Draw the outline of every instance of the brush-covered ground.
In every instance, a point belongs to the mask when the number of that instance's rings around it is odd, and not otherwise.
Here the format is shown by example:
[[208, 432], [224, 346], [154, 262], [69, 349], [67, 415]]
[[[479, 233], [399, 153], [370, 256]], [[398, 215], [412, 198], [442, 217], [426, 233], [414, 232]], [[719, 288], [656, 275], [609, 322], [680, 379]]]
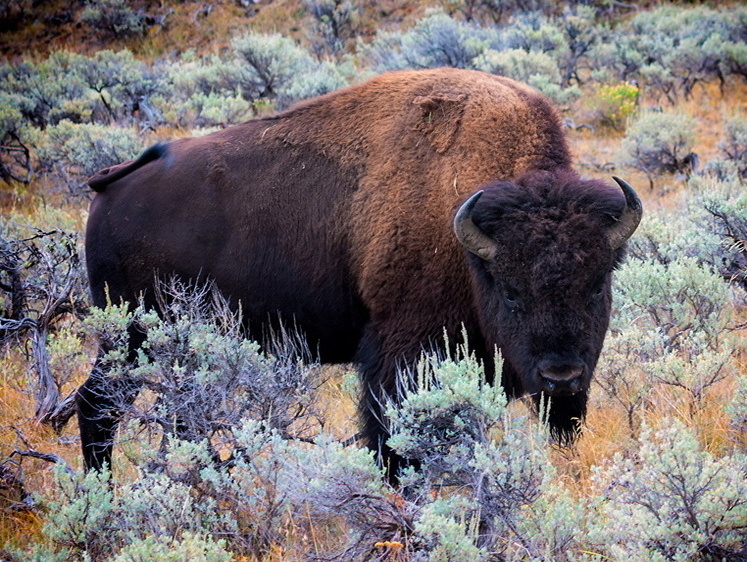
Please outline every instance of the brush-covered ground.
[[[14, 0], [0, 10], [0, 135], [0, 209], [0, 560], [300, 560], [304, 559], [455, 560], [747, 560], [747, 357], [745, 350], [747, 255], [747, 12], [735, 5], [696, 6], [664, 3], [424, 2], [387, 1], [37, 2]], [[592, 390], [585, 430], [573, 448], [550, 445], [534, 415], [520, 402], [506, 406], [479, 384], [479, 369], [466, 359], [431, 366], [449, 397], [433, 392], [406, 407], [435, 417], [457, 404], [479, 428], [454, 429], [452, 444], [430, 444], [444, 456], [431, 460], [423, 434], [411, 436], [402, 417], [403, 443], [433, 463], [413, 478], [407, 495], [385, 487], [366, 452], [335, 444], [357, 433], [354, 367], [320, 369], [264, 356], [224, 326], [219, 332], [201, 310], [187, 313], [194, 346], [217, 341], [203, 355], [241, 357], [274, 386], [281, 371], [294, 381], [286, 395], [304, 406], [302, 413], [273, 394], [252, 413], [255, 424], [226, 416], [234, 424], [208, 436], [223, 460], [235, 451], [254, 451], [254, 459], [213, 470], [202, 444], [165, 440], [158, 393], [144, 393], [119, 438], [110, 484], [83, 476], [75, 418], [59, 429], [40, 421], [41, 379], [55, 388], [52, 411], [85, 380], [96, 354], [96, 337], [122, 323], [121, 310], [100, 318], [88, 310], [81, 243], [90, 197], [83, 182], [95, 169], [130, 158], [154, 142], [208, 131], [286, 107], [299, 99], [350, 84], [390, 68], [447, 65], [482, 69], [525, 80], [555, 99], [563, 111], [578, 170], [590, 177], [620, 176], [636, 187], [646, 209], [643, 223], [631, 241], [628, 261], [615, 277], [615, 315]], [[285, 434], [255, 422], [283, 410]], [[152, 319], [144, 319], [165, 342], [179, 331]], [[250, 380], [222, 390], [233, 400], [246, 395]], [[460, 442], [473, 429], [477, 438]]]

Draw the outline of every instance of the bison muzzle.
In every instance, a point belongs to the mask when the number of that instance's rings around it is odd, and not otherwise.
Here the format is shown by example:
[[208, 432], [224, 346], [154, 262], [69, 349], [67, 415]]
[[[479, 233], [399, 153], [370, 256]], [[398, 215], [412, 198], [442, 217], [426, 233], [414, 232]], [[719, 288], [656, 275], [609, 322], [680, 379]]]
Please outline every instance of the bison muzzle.
[[[157, 276], [211, 282], [234, 303], [241, 303], [250, 335], [261, 334], [269, 317], [299, 326], [322, 362], [356, 362], [363, 382], [360, 410], [364, 434], [394, 479], [404, 460], [388, 448], [384, 403], [397, 394], [397, 377], [427, 351], [467, 341], [486, 366], [488, 379], [498, 378], [510, 397], [530, 396], [537, 404], [549, 397], [548, 418], [552, 433], [561, 441], [571, 441], [585, 415], [589, 385], [607, 330], [611, 306], [611, 276], [641, 218], [641, 204], [633, 189], [620, 178], [614, 184], [582, 178], [574, 171], [560, 118], [551, 103], [532, 89], [505, 78], [473, 71], [441, 69], [387, 73], [367, 82], [302, 103], [273, 117], [249, 121], [203, 137], [180, 139], [147, 151], [140, 159], [101, 171], [88, 182], [95, 191], [86, 232], [87, 263], [94, 305], [102, 307], [110, 301], [136, 303], [141, 294], [152, 306]], [[117, 419], [104, 387], [103, 365], [97, 365], [77, 396], [84, 459], [90, 469], [111, 460], [111, 442]], [[490, 372], [496, 348], [505, 357], [502, 373]], [[141, 343], [134, 333], [130, 344], [134, 350]]]

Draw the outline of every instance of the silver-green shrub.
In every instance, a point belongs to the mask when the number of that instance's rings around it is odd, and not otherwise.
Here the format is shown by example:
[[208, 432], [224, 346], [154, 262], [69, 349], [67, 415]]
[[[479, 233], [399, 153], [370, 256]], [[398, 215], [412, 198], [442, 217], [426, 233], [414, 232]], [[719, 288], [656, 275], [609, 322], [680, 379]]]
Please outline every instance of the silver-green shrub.
[[[120, 397], [125, 418], [136, 419], [154, 429], [160, 430], [167, 440], [172, 437], [197, 442], [209, 442], [216, 446], [232, 446], [230, 434], [223, 431], [237, 426], [246, 417], [261, 420], [287, 437], [307, 430], [315, 411], [315, 385], [319, 384], [317, 369], [304, 363], [310, 357], [303, 340], [291, 333], [284, 332], [277, 335], [276, 347], [269, 349], [274, 355], [261, 351], [258, 344], [243, 337], [241, 320], [220, 295], [208, 287], [194, 289], [178, 282], [162, 286], [160, 315], [140, 307], [123, 317], [120, 306], [96, 312], [87, 320], [93, 332], [111, 348], [104, 358], [113, 381], [124, 378], [150, 390], [158, 399], [130, 404], [126, 394]], [[121, 346], [122, 327], [135, 326], [144, 334], [145, 340], [139, 351], [136, 366], [122, 363], [127, 354]]]
[[558, 105], [567, 105], [579, 97], [581, 93], [577, 87], [563, 88], [560, 70], [556, 61], [549, 55], [540, 51], [528, 51], [518, 48], [498, 51], [492, 49], [488, 49], [474, 61], [474, 66], [479, 70], [508, 77], [527, 84], [533, 87], [543, 94], [554, 100]]
[[146, 29], [146, 18], [143, 11], [134, 11], [126, 0], [87, 0], [86, 5], [80, 15], [81, 21], [95, 31], [105, 34], [110, 34], [116, 37], [123, 37], [143, 34]]
[[195, 93], [179, 109], [179, 122], [187, 124], [191, 127], [203, 128], [214, 127], [223, 127], [249, 120], [254, 114], [252, 104], [239, 94], [230, 96], [222, 94], [210, 93], [211, 94]]
[[113, 558], [111, 562], [229, 562], [234, 559], [233, 555], [225, 549], [225, 540], [219, 540], [215, 541], [208, 535], [184, 533], [181, 539], [176, 539], [169, 537], [162, 537], [150, 536], [140, 541], [135, 542], [125, 547]]
[[305, 72], [299, 75], [285, 88], [280, 92], [277, 102], [277, 108], [282, 109], [287, 108], [296, 102], [305, 99], [325, 94], [347, 86], [348, 82], [340, 66], [324, 61], [314, 65]]
[[224, 510], [226, 526], [233, 525], [234, 529], [221, 535], [228, 537], [233, 550], [245, 552], [266, 552], [269, 547], [282, 541], [283, 523], [291, 507], [288, 496], [278, 484], [282, 477], [282, 469], [290, 456], [291, 442], [268, 424], [264, 419], [245, 419], [228, 431], [232, 448], [231, 462], [224, 465], [204, 462], [198, 467], [200, 487], [218, 501]]
[[[312, 521], [329, 523], [342, 516], [350, 529], [334, 556], [344, 559], [368, 559], [397, 551], [411, 560], [488, 560], [498, 555], [519, 558], [527, 551], [533, 558], [565, 559], [567, 550], [571, 550], [582, 514], [562, 484], [554, 479], [556, 474], [548, 458], [546, 431], [528, 418], [510, 414], [502, 390], [486, 384], [481, 366], [471, 357], [454, 359], [425, 356], [414, 375], [422, 387], [403, 393], [400, 407], [391, 406], [388, 412], [392, 417], [392, 436], [388, 443], [399, 453], [420, 461], [420, 470], [410, 469], [402, 476], [402, 494], [386, 485], [370, 451], [346, 448], [322, 435], [313, 445], [290, 442], [282, 450], [273, 445], [273, 461], [278, 463], [277, 486], [294, 510], [294, 518], [310, 517]], [[260, 435], [260, 426], [253, 424], [254, 435]]]
[[[236, 38], [232, 42], [232, 48], [243, 66], [240, 84], [245, 95], [253, 99], [262, 98], [274, 100], [282, 96], [290, 97], [289, 92], [299, 77], [317, 68], [320, 64], [304, 49], [291, 40], [278, 34], [268, 35], [249, 33]], [[330, 85], [329, 90], [335, 89], [336, 85]]]
[[702, 265], [694, 258], [683, 256], [665, 265], [656, 261], [630, 259], [617, 271], [615, 282], [616, 301], [621, 305], [614, 321], [614, 326], [625, 326], [635, 324], [641, 328], [658, 330], [665, 336], [665, 347], [670, 350], [685, 345], [683, 340], [695, 333], [701, 334], [707, 345], [717, 346], [717, 341], [726, 328], [729, 317], [730, 296], [728, 287], [719, 275], [706, 265]]
[[38, 498], [48, 513], [43, 531], [46, 544], [30, 545], [14, 553], [19, 560], [51, 559], [72, 560], [186, 560], [226, 560], [231, 558], [225, 549], [227, 541], [219, 537], [227, 537], [235, 544], [237, 528], [233, 512], [226, 512], [221, 505], [222, 499], [200, 490], [198, 481], [180, 482], [177, 467], [192, 464], [204, 467], [209, 462], [206, 445], [190, 447], [191, 443], [181, 443], [179, 447], [171, 443], [169, 470], [159, 473], [147, 472], [142, 465], [139, 478], [132, 482], [115, 488], [108, 471], [75, 472], [61, 465], [55, 467], [55, 486], [48, 496]]
[[469, 459], [473, 457], [476, 445], [488, 442], [488, 433], [500, 420], [506, 409], [506, 398], [501, 388], [489, 385], [481, 377], [482, 370], [474, 358], [468, 357], [461, 361], [451, 360], [440, 361], [437, 357], [428, 357], [419, 363], [413, 377], [413, 390], [405, 393], [401, 404], [393, 403], [387, 412], [392, 424], [392, 435], [388, 444], [406, 458], [420, 460], [423, 464], [423, 472], [426, 479], [460, 478], [459, 471], [468, 470]]
[[[86, 325], [108, 349], [100, 362], [112, 382], [126, 380], [148, 389], [151, 395], [133, 403], [127, 394], [113, 396], [123, 414], [116, 451], [135, 465], [139, 476], [133, 481], [119, 484], [113, 496], [107, 473], [61, 473], [53, 501], [55, 515], [44, 535], [61, 552], [63, 548], [70, 556], [99, 558], [119, 553], [127, 561], [151, 545], [158, 551], [172, 545], [177, 552], [203, 548], [223, 560], [227, 548], [236, 553], [261, 553], [280, 540], [283, 522], [289, 506], [277, 482], [291, 454], [288, 442], [307, 438], [318, 430], [318, 419], [313, 417], [319, 371], [303, 362], [309, 356], [301, 339], [287, 333], [279, 334], [265, 352], [243, 336], [239, 317], [221, 297], [207, 288], [193, 289], [175, 282], [161, 289], [161, 317], [140, 307], [128, 312], [126, 304], [93, 310]], [[128, 363], [127, 332], [134, 324], [146, 335], [136, 363]], [[106, 502], [87, 498], [105, 494]], [[110, 390], [115, 391], [122, 385], [113, 384]]]
[[32, 172], [42, 172], [75, 192], [86, 178], [103, 167], [133, 158], [143, 147], [137, 136], [144, 128], [153, 128], [165, 122], [154, 101], [167, 88], [159, 71], [135, 59], [131, 52], [103, 50], [89, 57], [66, 51], [53, 52], [47, 59], [36, 62], [23, 62], [14, 66], [5, 66], [0, 74], [0, 136], [4, 139], [0, 154], [0, 177], [6, 180], [29, 181]]
[[87, 98], [90, 102], [92, 112], [91, 119], [98, 123], [122, 123], [137, 122], [145, 126], [153, 128], [162, 123], [163, 119], [153, 106], [152, 98], [162, 93], [166, 87], [162, 71], [158, 66], [151, 67], [136, 59], [130, 50], [115, 51], [102, 49], [90, 57], [79, 55], [75, 56], [72, 67], [79, 79], [89, 90]]
[[309, 34], [314, 50], [321, 55], [325, 54], [340, 55], [344, 52], [347, 41], [355, 37], [362, 12], [362, 4], [352, 0], [304, 0], [303, 5], [313, 18], [313, 24]]
[[401, 69], [413, 69], [434, 68], [444, 66], [459, 68], [474, 68], [474, 60], [488, 48], [497, 45], [498, 36], [494, 30], [482, 28], [476, 25], [457, 21], [441, 11], [431, 11], [412, 28], [404, 32], [379, 31], [370, 45], [361, 46], [361, 50], [376, 72]]
[[733, 162], [737, 167], [739, 175], [743, 178], [747, 178], [747, 119], [738, 114], [725, 121], [724, 139], [719, 143], [719, 147], [728, 161]]
[[88, 123], [137, 122], [151, 127], [160, 123], [160, 116], [153, 110], [151, 98], [162, 92], [165, 86], [159, 69], [137, 60], [129, 50], [116, 51], [102, 50], [89, 57], [84, 55], [66, 51], [53, 52], [48, 58], [39, 62], [25, 62], [9, 68], [0, 75], [0, 91], [20, 96], [16, 105], [29, 125], [44, 128], [66, 119], [76, 123]]
[[154, 96], [153, 104], [169, 123], [185, 128], [202, 127], [223, 127], [244, 121], [254, 115], [251, 96], [245, 95], [241, 85], [243, 73], [241, 64], [232, 57], [210, 54], [198, 57], [194, 51], [187, 51], [177, 60], [173, 61], [164, 68], [164, 81], [167, 85], [162, 94]]
[[614, 287], [617, 308], [598, 368], [595, 380], [608, 398], [624, 409], [631, 437], [636, 437], [644, 408], [651, 402], [653, 389], [658, 385], [678, 389], [683, 394], [686, 407], [693, 412], [703, 407], [710, 390], [718, 383], [734, 374], [733, 342], [729, 332], [732, 307], [729, 287], [712, 267], [691, 256], [667, 254], [665, 244], [658, 244], [661, 251], [658, 257], [631, 258], [617, 271]]
[[665, 265], [681, 258], [691, 258], [717, 269], [717, 261], [710, 258], [722, 254], [720, 238], [708, 229], [703, 228], [701, 221], [704, 216], [704, 210], [697, 202], [697, 198], [692, 191], [687, 191], [676, 202], [676, 212], [654, 208], [648, 209], [634, 237], [630, 239], [627, 252], [630, 257], [644, 261], [655, 261]]
[[680, 561], [738, 559], [744, 545], [744, 526], [747, 519], [747, 458], [742, 453], [716, 457], [704, 450], [693, 430], [677, 419], [665, 419], [659, 427], [643, 426], [639, 452], [630, 458], [618, 453], [609, 463], [594, 469], [595, 489], [599, 495], [590, 500], [590, 519], [588, 537], [595, 550], [617, 560], [676, 560]]
[[600, 42], [593, 51], [594, 67], [610, 78], [624, 81], [638, 80], [647, 91], [672, 103], [676, 102], [681, 94], [689, 99], [695, 86], [708, 81], [719, 80], [722, 85], [729, 75], [743, 76], [746, 53], [744, 35], [744, 8], [719, 9], [703, 6], [687, 7], [665, 5], [649, 10], [641, 10], [628, 22], [614, 28], [607, 41]]
[[283, 456], [276, 457], [280, 466], [277, 487], [293, 510], [296, 520], [309, 520], [314, 524], [333, 524], [341, 518], [346, 522], [346, 532], [339, 537], [336, 556], [340, 559], [366, 559], [375, 552], [377, 543], [387, 541], [399, 541], [405, 543], [412, 528], [413, 506], [385, 483], [382, 471], [376, 464], [373, 453], [366, 449], [347, 447], [322, 434], [315, 439], [314, 444], [291, 443]]
[[628, 256], [645, 261], [652, 260], [665, 265], [684, 257], [690, 258], [718, 273], [737, 292], [745, 290], [747, 277], [747, 249], [743, 242], [747, 237], [747, 201], [742, 184], [735, 170], [731, 170], [721, 178], [706, 172], [692, 176], [688, 182], [688, 189], [681, 192], [673, 204], [677, 206], [674, 212], [655, 208], [648, 210], [636, 234], [628, 243]]
[[177, 61], [171, 61], [164, 70], [171, 92], [180, 102], [198, 93], [205, 94], [217, 93], [231, 95], [238, 91], [241, 76], [233, 61], [229, 58], [213, 54], [209, 54], [199, 57], [194, 50], [188, 50], [180, 56]]
[[27, 126], [20, 108], [25, 101], [21, 95], [0, 90], [0, 180], [9, 184], [13, 182], [28, 183], [31, 178], [32, 168], [30, 147], [25, 133]]
[[747, 289], [747, 219], [747, 197], [744, 187], [736, 172], [725, 177], [723, 181], [708, 177], [695, 177], [689, 184], [694, 193], [688, 210], [695, 227], [690, 233], [694, 240], [707, 240], [716, 241], [707, 246], [701, 243], [703, 250], [699, 254], [699, 260], [709, 264], [720, 273], [724, 280], [738, 287], [743, 291]]
[[332, 64], [319, 62], [307, 51], [291, 40], [278, 34], [268, 35], [249, 33], [234, 39], [231, 46], [241, 65], [240, 84], [243, 95], [253, 99], [267, 99], [275, 102], [278, 109], [283, 109], [294, 102], [309, 96], [327, 93], [346, 84]]
[[620, 164], [641, 170], [647, 177], [653, 190], [654, 180], [659, 173], [687, 172], [694, 144], [696, 123], [691, 116], [681, 113], [647, 111], [642, 113], [628, 126], [619, 157]]
[[735, 441], [741, 444], [742, 452], [747, 453], [747, 376], [742, 375], [737, 378], [734, 395], [729, 403], [727, 404], [726, 411], [729, 416], [735, 436]]
[[[513, 415], [509, 412], [502, 388], [486, 384], [482, 367], [462, 349], [456, 359], [427, 357], [418, 365], [414, 390], [405, 392], [401, 404], [388, 410], [392, 426], [392, 436], [388, 442], [399, 454], [420, 461], [421, 469], [406, 476], [405, 484], [419, 499], [413, 526], [416, 537], [412, 541], [415, 559], [431, 556], [437, 559], [487, 559], [497, 553], [508, 556], [522, 550], [536, 557], [552, 552], [553, 557], [560, 558], [572, 536], [572, 526], [543, 525], [533, 512], [535, 503], [540, 502], [546, 492], [563, 496], [559, 488], [549, 489], [555, 473], [548, 456], [548, 437], [544, 427], [526, 417]], [[452, 487], [460, 493], [438, 494], [445, 487]], [[502, 362], [496, 358], [499, 373]]]
[[582, 10], [576, 10], [555, 21], [536, 13], [516, 15], [505, 27], [483, 27], [474, 22], [459, 21], [441, 11], [431, 11], [412, 28], [404, 32], [381, 31], [370, 44], [360, 49], [376, 71], [411, 68], [416, 69], [446, 66], [482, 70], [486, 72], [503, 75], [529, 84], [563, 105], [571, 103], [580, 93], [576, 87], [569, 87], [570, 80], [575, 77], [590, 45], [597, 40], [590, 27], [593, 17]]
[[527, 52], [534, 52], [551, 53], [558, 57], [564, 54], [568, 47], [564, 34], [558, 25], [537, 12], [515, 15], [501, 31], [502, 41], [507, 49], [521, 49]]
[[0, 75], [0, 91], [22, 97], [16, 103], [27, 124], [43, 128], [67, 118], [77, 121], [81, 121], [91, 116], [90, 102], [86, 99], [86, 88], [75, 71], [75, 65], [79, 56], [69, 52], [62, 51], [53, 53], [47, 59], [36, 62], [28, 61], [13, 65], [6, 65]]
[[135, 158], [144, 148], [143, 142], [135, 129], [129, 128], [96, 124], [74, 123], [66, 119], [58, 123], [34, 134], [34, 142], [41, 171], [50, 175], [62, 183], [72, 194], [79, 194], [88, 189], [85, 183], [90, 176], [101, 169]]
[[85, 473], [81, 472], [71, 472], [61, 465], [54, 465], [56, 487], [51, 498], [46, 501], [48, 513], [43, 530], [44, 534], [55, 546], [58, 552], [67, 553], [70, 559], [75, 559], [77, 553], [86, 552], [95, 559], [112, 552], [109, 537], [115, 503], [114, 492], [109, 486], [111, 474], [107, 471]]
[[624, 410], [629, 432], [632, 438], [637, 437], [643, 415], [652, 398], [651, 394], [655, 384], [653, 372], [658, 359], [666, 355], [664, 334], [660, 330], [629, 325], [620, 329], [614, 330], [607, 336], [603, 352], [599, 360], [595, 374], [594, 383], [602, 389], [609, 400]]

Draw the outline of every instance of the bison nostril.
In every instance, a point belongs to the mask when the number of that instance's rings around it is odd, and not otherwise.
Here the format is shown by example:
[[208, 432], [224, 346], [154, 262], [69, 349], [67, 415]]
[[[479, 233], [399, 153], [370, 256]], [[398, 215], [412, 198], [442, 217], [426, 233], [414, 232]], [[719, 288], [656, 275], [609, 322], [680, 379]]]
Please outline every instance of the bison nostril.
[[563, 368], [561, 369], [547, 369], [540, 371], [542, 377], [554, 382], [561, 383], [567, 383], [575, 379], [578, 379], [583, 374], [584, 368]]
[[581, 391], [583, 376], [585, 372], [585, 366], [575, 365], [553, 365], [540, 368], [539, 373], [543, 388], [546, 392], [553, 393], [575, 393]]

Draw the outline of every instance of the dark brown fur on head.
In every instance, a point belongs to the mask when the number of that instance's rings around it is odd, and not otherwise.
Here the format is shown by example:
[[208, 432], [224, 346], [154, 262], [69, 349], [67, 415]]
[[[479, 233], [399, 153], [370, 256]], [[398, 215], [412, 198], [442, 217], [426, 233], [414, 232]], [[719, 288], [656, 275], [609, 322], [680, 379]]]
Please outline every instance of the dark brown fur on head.
[[[470, 257], [474, 286], [481, 304], [479, 311], [482, 330], [489, 345], [500, 348], [505, 360], [503, 383], [511, 396], [531, 395], [539, 408], [542, 394], [551, 399], [545, 412], [553, 433], [562, 441], [572, 441], [585, 414], [588, 388], [607, 330], [611, 305], [610, 274], [620, 261], [624, 250], [610, 247], [607, 232], [625, 208], [625, 198], [619, 188], [595, 180], [583, 180], [572, 170], [527, 172], [513, 182], [497, 181], [486, 185], [472, 215], [475, 224], [497, 244], [494, 258], [486, 261], [474, 256]], [[556, 388], [554, 393], [542, 375], [543, 369], [568, 370], [572, 368], [583, 372], [572, 388]]]

